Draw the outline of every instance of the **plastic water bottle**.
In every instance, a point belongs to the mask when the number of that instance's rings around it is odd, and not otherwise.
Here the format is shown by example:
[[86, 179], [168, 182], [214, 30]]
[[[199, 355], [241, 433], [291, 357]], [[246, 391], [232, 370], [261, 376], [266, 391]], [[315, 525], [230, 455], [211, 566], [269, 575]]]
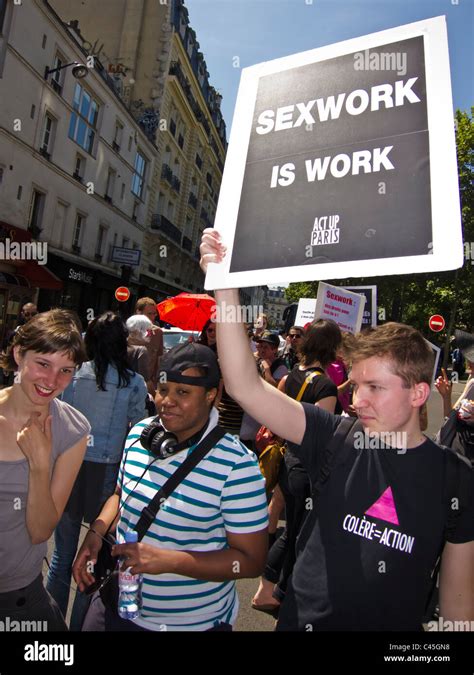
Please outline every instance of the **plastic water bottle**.
[[[119, 616], [123, 619], [134, 619], [138, 617], [141, 604], [141, 593], [142, 575], [138, 574], [132, 574], [129, 567], [123, 571], [119, 570], [119, 591], [118, 610]], [[134, 531], [127, 531], [125, 534], [125, 543], [136, 543], [138, 540], [138, 533]]]

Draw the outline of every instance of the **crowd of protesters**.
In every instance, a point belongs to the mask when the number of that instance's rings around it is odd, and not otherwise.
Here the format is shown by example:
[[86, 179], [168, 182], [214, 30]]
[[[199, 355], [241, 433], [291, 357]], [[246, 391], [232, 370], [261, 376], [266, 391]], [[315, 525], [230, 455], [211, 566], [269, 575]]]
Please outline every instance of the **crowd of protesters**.
[[[75, 590], [69, 630], [159, 631], [166, 630], [231, 631], [239, 611], [235, 580], [246, 577], [256, 578], [252, 607], [276, 617], [276, 630], [392, 630], [420, 630], [436, 605], [444, 620], [474, 621], [474, 495], [472, 469], [474, 438], [474, 337], [463, 332], [453, 350], [453, 366], [461, 373], [466, 359], [471, 376], [459, 401], [451, 403], [452, 383], [444, 371], [436, 381], [446, 419], [436, 443], [422, 433], [433, 368], [433, 354], [418, 331], [392, 322], [357, 335], [342, 334], [334, 321], [322, 320], [289, 329], [283, 340], [268, 327], [268, 316], [258, 316], [253, 326], [207, 321], [197, 338], [163, 353], [163, 336], [153, 298], [141, 298], [127, 321], [109, 310], [90, 322], [84, 333], [75, 312], [57, 309], [38, 314], [36, 305], [24, 305], [18, 327], [10, 336], [0, 364], [6, 376], [0, 395], [0, 525], [1, 533], [0, 618], [47, 621], [48, 630], [65, 630], [70, 591]], [[141, 611], [135, 620], [121, 619], [102, 590], [113, 586], [108, 576], [101, 584], [93, 570], [111, 532], [117, 542], [109, 553], [125, 568], [143, 576]], [[226, 253], [217, 232], [208, 230], [203, 235], [201, 267], [220, 262]], [[41, 571], [47, 542], [54, 534], [54, 549], [45, 587]], [[216, 291], [216, 303], [239, 304], [237, 291]], [[388, 434], [404, 442], [372, 445], [366, 440]], [[270, 448], [275, 478], [271, 484], [262, 458]], [[140, 523], [158, 495], [164, 495], [144, 529]], [[446, 495], [459, 499], [456, 518], [448, 511]], [[126, 530], [141, 532], [137, 544], [124, 543]], [[180, 480], [168, 491], [169, 480], [181, 471]], [[361, 436], [368, 442], [360, 448], [355, 441]], [[81, 527], [88, 532], [79, 548]], [[432, 581], [439, 577], [439, 596]]]

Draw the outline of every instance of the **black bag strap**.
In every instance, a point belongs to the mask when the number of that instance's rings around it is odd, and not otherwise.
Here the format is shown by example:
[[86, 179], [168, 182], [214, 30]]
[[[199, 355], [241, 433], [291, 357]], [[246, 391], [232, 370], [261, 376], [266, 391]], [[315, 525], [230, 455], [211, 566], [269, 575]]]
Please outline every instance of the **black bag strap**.
[[296, 546], [297, 552], [301, 551], [310, 536], [319, 514], [319, 502], [322, 489], [329, 477], [331, 470], [336, 464], [343, 463], [354, 448], [354, 444], [350, 442], [349, 437], [352, 433], [356, 424], [360, 424], [358, 418], [348, 417], [343, 416], [332, 438], [324, 450], [320, 455], [320, 459], [317, 464], [317, 477], [312, 487], [312, 505], [311, 512], [305, 520], [303, 526], [297, 539]]
[[313, 488], [313, 509], [314, 507], [314, 499], [319, 497], [322, 488], [328, 479], [333, 465], [333, 461], [336, 456], [336, 450], [340, 448], [340, 453], [338, 453], [337, 459], [339, 463], [343, 462], [353, 448], [353, 444], [346, 442], [349, 435], [353, 430], [354, 426], [359, 422], [358, 418], [350, 417], [341, 417], [340, 422], [331, 440], [326, 447], [324, 452], [321, 456], [317, 478]]
[[181, 465], [158, 491], [151, 501], [142, 511], [139, 520], [133, 529], [138, 533], [138, 540], [141, 541], [154, 520], [162, 504], [172, 493], [176, 488], [226, 433], [223, 428], [216, 426], [195, 448]]

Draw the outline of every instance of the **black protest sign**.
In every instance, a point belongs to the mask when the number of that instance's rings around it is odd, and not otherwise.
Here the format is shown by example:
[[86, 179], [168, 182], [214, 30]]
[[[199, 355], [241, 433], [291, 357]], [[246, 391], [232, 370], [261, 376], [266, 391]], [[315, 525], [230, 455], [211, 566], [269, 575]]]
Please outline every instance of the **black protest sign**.
[[362, 328], [371, 327], [376, 327], [377, 323], [377, 286], [373, 285], [371, 286], [344, 286], [345, 289], [364, 296], [366, 299], [362, 319]]
[[[456, 182], [453, 128], [445, 129], [446, 111], [430, 125], [445, 133], [444, 151], [452, 151], [443, 168], [452, 189], [447, 195], [452, 226], [449, 252], [441, 241], [441, 223], [434, 223], [433, 175], [439, 168], [432, 161], [434, 138], [429, 122], [427, 82], [433, 87], [432, 72], [428, 77], [426, 61], [427, 47], [433, 48], [436, 40], [426, 41], [426, 32], [416, 24], [376, 35], [409, 35], [404, 39], [389, 41], [366, 36], [370, 47], [363, 49], [364, 39], [355, 40], [353, 50], [335, 49], [332, 57], [312, 59], [306, 53], [275, 62], [251, 69], [238, 96], [254, 92], [254, 103], [247, 117], [241, 100], [237, 107], [232, 136], [216, 221], [232, 251], [217, 279], [213, 270], [208, 276], [209, 287], [291, 281], [455, 268], [461, 249], [458, 196], [452, 188]], [[445, 27], [442, 19], [426, 21], [438, 35]], [[238, 205], [234, 194], [241, 180], [241, 190]], [[248, 133], [248, 146], [242, 149], [243, 134]]]

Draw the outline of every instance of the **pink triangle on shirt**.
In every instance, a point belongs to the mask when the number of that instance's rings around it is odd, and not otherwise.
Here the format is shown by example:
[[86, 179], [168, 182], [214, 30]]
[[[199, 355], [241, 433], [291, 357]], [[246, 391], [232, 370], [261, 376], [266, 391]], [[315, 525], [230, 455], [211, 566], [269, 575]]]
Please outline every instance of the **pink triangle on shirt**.
[[393, 497], [391, 487], [388, 487], [379, 498], [365, 513], [374, 517], [399, 525], [399, 523]]

